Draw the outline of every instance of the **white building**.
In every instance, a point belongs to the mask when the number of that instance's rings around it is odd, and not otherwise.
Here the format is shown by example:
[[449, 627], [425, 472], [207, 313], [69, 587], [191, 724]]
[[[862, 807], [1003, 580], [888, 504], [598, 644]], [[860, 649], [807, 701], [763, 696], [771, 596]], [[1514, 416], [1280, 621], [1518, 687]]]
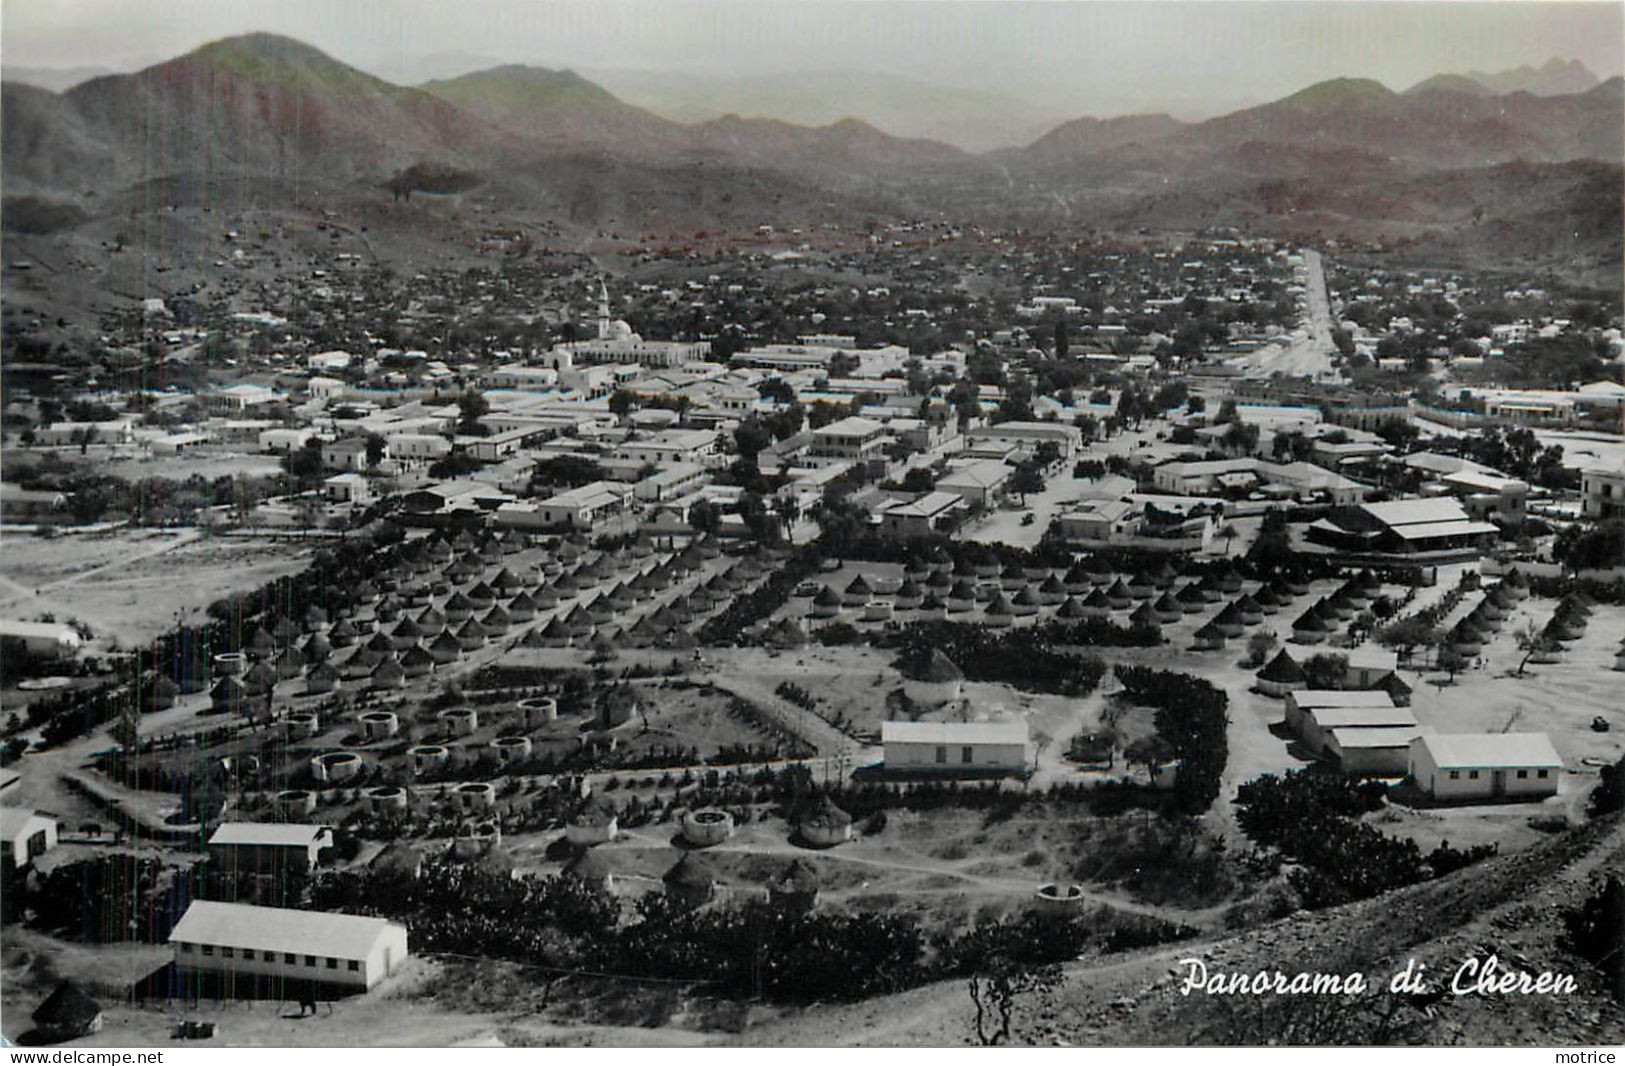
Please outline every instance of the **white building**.
[[1540, 798], [1556, 794], [1563, 764], [1546, 733], [1504, 733], [1496, 734], [1422, 734], [1410, 747], [1409, 776], [1421, 790], [1439, 800], [1490, 800]]
[[971, 506], [992, 507], [1003, 493], [1006, 484], [1014, 472], [1014, 468], [999, 460], [983, 460], [962, 465], [949, 470], [935, 484], [936, 491], [956, 494]]
[[1028, 727], [1026, 721], [976, 722], [921, 722], [888, 721], [881, 723], [885, 766], [888, 770], [925, 771], [950, 773], [999, 771], [1013, 773], [1023, 772], [1031, 766], [1032, 756]]
[[339, 503], [362, 504], [371, 501], [372, 495], [369, 481], [364, 475], [352, 471], [324, 479], [324, 492], [328, 502]]
[[27, 867], [35, 859], [56, 847], [58, 838], [58, 823], [54, 817], [29, 809], [13, 807], [0, 807], [0, 861], [8, 871]]
[[320, 851], [333, 843], [332, 829], [326, 826], [288, 823], [228, 822], [219, 825], [209, 839], [208, 846], [211, 861], [221, 870], [270, 875], [290, 870], [310, 871], [316, 867]]
[[192, 902], [170, 935], [176, 969], [182, 972], [303, 981], [355, 990], [368, 990], [399, 968], [409, 955], [406, 927], [380, 918], [199, 900]]
[[1585, 469], [1582, 473], [1581, 493], [1583, 501], [1583, 512], [1587, 518], [1600, 519], [1617, 516], [1625, 512], [1625, 464], [1612, 467], [1593, 467]]
[[509, 503], [498, 507], [495, 517], [497, 525], [525, 529], [589, 529], [608, 515], [623, 509], [632, 491], [630, 486], [607, 481], [598, 481], [559, 493], [545, 500], [529, 503]]
[[813, 431], [810, 455], [821, 461], [856, 462], [866, 463], [883, 459], [883, 451], [888, 435], [884, 424], [857, 416], [847, 416]]
[[718, 436], [714, 430], [667, 430], [643, 439], [629, 440], [620, 447], [616, 454], [633, 462], [659, 465], [684, 464], [704, 465], [708, 456], [715, 455]]
[[67, 625], [58, 623], [29, 622], [10, 620], [0, 620], [0, 639], [11, 638], [21, 640], [31, 654], [44, 656], [71, 657], [83, 647], [84, 641], [78, 631]]

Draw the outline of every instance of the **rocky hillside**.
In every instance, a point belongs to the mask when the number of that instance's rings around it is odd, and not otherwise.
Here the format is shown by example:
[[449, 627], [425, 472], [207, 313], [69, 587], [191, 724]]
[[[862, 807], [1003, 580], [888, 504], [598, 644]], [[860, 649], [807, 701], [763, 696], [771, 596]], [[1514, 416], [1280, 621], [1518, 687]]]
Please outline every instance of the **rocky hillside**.
[[[1023, 1043], [1046, 1045], [1242, 1045], [1321, 1043], [1616, 1045], [1625, 1040], [1625, 1006], [1609, 997], [1601, 977], [1567, 947], [1562, 914], [1595, 892], [1602, 874], [1625, 872], [1625, 823], [1615, 818], [1564, 834], [1537, 848], [1472, 866], [1441, 879], [1344, 907], [1305, 913], [1231, 936], [1081, 962], [1069, 967], [1063, 987], [1023, 1004], [1013, 1030]], [[819, 1009], [768, 1024], [746, 1036], [762, 1044], [834, 1043], [853, 1045], [963, 1044], [973, 1042], [969, 999], [956, 981], [856, 1005]], [[1361, 997], [1222, 996], [1182, 995], [1186, 958], [1199, 958], [1213, 974], [1273, 972], [1363, 973], [1376, 984], [1376, 995]], [[1453, 994], [1448, 989], [1464, 961], [1492, 956], [1516, 972], [1572, 974], [1579, 990], [1570, 996]], [[1425, 967], [1424, 978], [1435, 993], [1412, 999], [1386, 995], [1388, 981], [1413, 959]]]

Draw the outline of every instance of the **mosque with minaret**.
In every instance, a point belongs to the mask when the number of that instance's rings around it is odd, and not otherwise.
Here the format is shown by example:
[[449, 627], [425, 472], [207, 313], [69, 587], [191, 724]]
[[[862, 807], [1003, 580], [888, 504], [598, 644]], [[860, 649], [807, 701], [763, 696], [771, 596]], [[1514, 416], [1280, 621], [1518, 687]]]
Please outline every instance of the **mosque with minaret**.
[[598, 363], [633, 364], [655, 368], [669, 368], [710, 358], [710, 345], [704, 342], [658, 341], [644, 340], [624, 319], [611, 319], [611, 302], [606, 280], [601, 277], [597, 305], [597, 333], [596, 338], [563, 343], [555, 347], [556, 354], [568, 354], [571, 366]]

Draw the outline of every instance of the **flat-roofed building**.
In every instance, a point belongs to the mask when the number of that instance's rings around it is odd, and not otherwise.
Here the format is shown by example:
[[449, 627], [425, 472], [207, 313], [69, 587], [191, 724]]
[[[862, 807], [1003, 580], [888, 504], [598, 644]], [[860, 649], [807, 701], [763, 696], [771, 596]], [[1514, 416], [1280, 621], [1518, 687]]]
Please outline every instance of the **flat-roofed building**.
[[402, 925], [374, 917], [223, 902], [195, 900], [172, 930], [169, 938], [177, 971], [241, 980], [306, 982], [354, 991], [365, 991], [399, 968], [409, 957], [407, 929]]
[[1477, 800], [1538, 799], [1557, 794], [1563, 763], [1546, 733], [1422, 734], [1410, 745], [1409, 776], [1418, 787], [1438, 800]]
[[714, 430], [689, 430], [673, 429], [656, 433], [646, 438], [626, 441], [617, 451], [617, 455], [639, 463], [666, 465], [680, 463], [702, 465], [716, 452], [718, 435]]
[[811, 456], [823, 462], [869, 463], [883, 459], [883, 451], [888, 434], [886, 428], [882, 423], [856, 416], [848, 416], [812, 431]]
[[1625, 463], [1612, 467], [1600, 466], [1587, 468], [1582, 472], [1581, 491], [1584, 515], [1588, 518], [1600, 520], [1625, 514]]
[[881, 724], [885, 767], [889, 770], [953, 773], [1022, 772], [1031, 767], [1032, 757], [1028, 725], [1023, 721], [973, 722], [922, 722], [886, 721]]

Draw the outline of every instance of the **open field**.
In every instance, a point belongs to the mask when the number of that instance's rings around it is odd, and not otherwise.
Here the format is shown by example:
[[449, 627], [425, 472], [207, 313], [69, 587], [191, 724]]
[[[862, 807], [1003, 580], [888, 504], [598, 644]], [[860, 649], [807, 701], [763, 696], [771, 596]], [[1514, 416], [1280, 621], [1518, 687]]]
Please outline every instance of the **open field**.
[[110, 533], [47, 538], [7, 535], [0, 572], [0, 611], [24, 619], [36, 619], [43, 613], [53, 614], [59, 622], [76, 619], [89, 625], [99, 642], [117, 641], [127, 647], [145, 642], [179, 622], [192, 621], [212, 602], [234, 592], [254, 588], [277, 577], [302, 571], [316, 547], [283, 541], [269, 542], [247, 537], [215, 537], [189, 530], [182, 532], [121, 530]]

